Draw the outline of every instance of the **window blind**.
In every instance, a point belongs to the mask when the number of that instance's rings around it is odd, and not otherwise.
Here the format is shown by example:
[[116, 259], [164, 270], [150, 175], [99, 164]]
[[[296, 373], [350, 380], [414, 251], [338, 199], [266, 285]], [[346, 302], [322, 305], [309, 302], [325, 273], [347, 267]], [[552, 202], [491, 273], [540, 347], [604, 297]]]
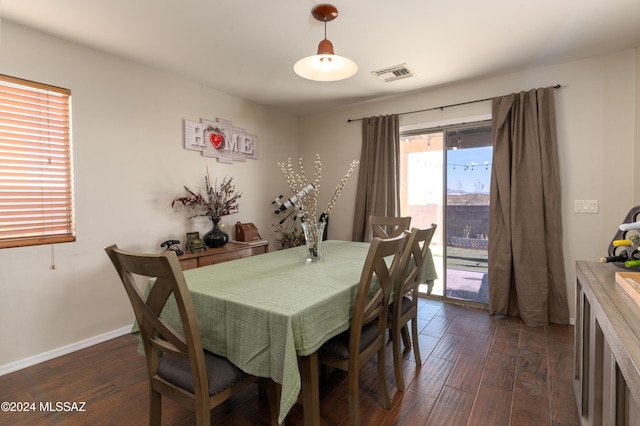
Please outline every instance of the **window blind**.
[[72, 175], [70, 124], [70, 110], [71, 94], [69, 90], [7, 76], [0, 75], [0, 248], [75, 241], [73, 210]]

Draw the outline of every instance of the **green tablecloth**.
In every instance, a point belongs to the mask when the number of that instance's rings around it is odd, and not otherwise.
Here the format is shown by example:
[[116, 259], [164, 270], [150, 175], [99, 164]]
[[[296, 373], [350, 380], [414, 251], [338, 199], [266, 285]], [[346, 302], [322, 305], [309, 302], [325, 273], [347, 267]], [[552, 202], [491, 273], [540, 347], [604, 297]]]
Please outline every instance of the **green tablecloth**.
[[[245, 372], [262, 377], [270, 377], [282, 386], [280, 417], [281, 422], [297, 400], [301, 387], [301, 379], [296, 356], [312, 354], [327, 340], [348, 328], [357, 286], [370, 243], [338, 241], [324, 241], [323, 245], [324, 261], [316, 263], [305, 263], [305, 247], [297, 247], [186, 271], [184, 275], [192, 295], [204, 348], [227, 358]], [[179, 323], [174, 303], [166, 306], [163, 316], [171, 323]], [[431, 260], [426, 265], [423, 276], [426, 281], [435, 279], [435, 269]]]

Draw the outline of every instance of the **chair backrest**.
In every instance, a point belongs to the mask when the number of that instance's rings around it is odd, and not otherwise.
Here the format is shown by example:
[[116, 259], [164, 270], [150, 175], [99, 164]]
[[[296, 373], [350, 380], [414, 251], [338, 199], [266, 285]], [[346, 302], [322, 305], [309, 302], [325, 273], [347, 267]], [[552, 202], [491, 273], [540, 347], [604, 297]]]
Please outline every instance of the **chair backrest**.
[[[394, 289], [394, 306], [400, 307], [402, 298], [408, 293], [418, 291], [419, 286], [425, 261], [429, 248], [430, 243], [437, 227], [437, 224], [432, 223], [431, 226], [424, 228], [412, 228], [410, 232], [407, 232], [408, 237], [402, 257], [402, 262], [400, 267], [404, 277], [396, 281], [396, 285]], [[412, 293], [412, 297], [417, 295]]]
[[395, 237], [404, 233], [402, 232], [409, 230], [411, 219], [411, 217], [396, 217], [374, 216], [370, 216], [370, 220], [373, 237], [377, 237], [385, 239]]
[[[350, 353], [358, 353], [360, 346], [360, 338], [362, 327], [378, 319], [379, 334], [384, 336], [386, 332], [386, 324], [389, 300], [395, 282], [399, 279], [401, 271], [401, 259], [406, 240], [405, 234], [388, 239], [374, 238], [368, 252], [360, 279], [354, 304], [351, 322]], [[378, 286], [371, 287], [375, 281]]]
[[[201, 339], [197, 323], [194, 306], [181, 267], [174, 251], [169, 251], [159, 254], [146, 254], [134, 253], [119, 249], [115, 244], [105, 249], [119, 275], [131, 303], [140, 332], [147, 362], [149, 377], [155, 376], [158, 371], [160, 353], [165, 353], [189, 360], [191, 368], [195, 395], [205, 397], [209, 396], [207, 373]], [[159, 316], [172, 295], [177, 305], [183, 330], [178, 331]], [[146, 297], [141, 293], [136, 282], [136, 276], [156, 279]]]

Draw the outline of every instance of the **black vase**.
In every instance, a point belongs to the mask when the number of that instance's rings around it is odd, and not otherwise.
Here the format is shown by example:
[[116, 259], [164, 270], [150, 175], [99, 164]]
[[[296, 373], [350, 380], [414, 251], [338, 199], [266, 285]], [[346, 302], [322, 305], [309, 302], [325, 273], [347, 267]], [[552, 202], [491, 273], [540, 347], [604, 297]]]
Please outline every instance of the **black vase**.
[[208, 248], [218, 248], [224, 246], [228, 242], [229, 238], [228, 234], [219, 228], [219, 218], [211, 218], [213, 225], [213, 229], [205, 234], [203, 238], [204, 242]]

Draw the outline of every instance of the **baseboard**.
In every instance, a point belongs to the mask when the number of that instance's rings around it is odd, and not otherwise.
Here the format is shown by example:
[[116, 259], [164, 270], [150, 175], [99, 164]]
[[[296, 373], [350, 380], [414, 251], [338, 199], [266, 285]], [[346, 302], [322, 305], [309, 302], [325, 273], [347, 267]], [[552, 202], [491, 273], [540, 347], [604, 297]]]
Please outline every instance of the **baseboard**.
[[114, 338], [122, 336], [131, 332], [132, 326], [128, 326], [105, 333], [55, 349], [30, 357], [13, 362], [4, 365], [0, 365], [0, 376], [49, 360], [56, 358], [60, 356], [98, 344]]

